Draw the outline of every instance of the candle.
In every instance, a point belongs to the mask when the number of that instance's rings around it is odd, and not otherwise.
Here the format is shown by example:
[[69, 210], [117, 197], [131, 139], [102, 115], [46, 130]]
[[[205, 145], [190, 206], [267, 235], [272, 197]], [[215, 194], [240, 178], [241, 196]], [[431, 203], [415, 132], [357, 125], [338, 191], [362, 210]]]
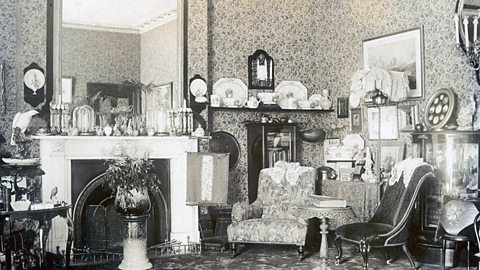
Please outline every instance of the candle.
[[456, 13], [454, 17], [455, 27], [455, 32], [456, 44], [460, 44], [459, 31], [459, 15], [457, 14]]
[[464, 16], [463, 18], [463, 22], [465, 35], [465, 45], [466, 47], [470, 47], [469, 37], [468, 26], [468, 16]]
[[478, 19], [480, 17], [476, 16], [475, 16], [473, 21], [474, 31], [473, 38], [473, 42], [474, 44], [477, 40], [477, 35]]

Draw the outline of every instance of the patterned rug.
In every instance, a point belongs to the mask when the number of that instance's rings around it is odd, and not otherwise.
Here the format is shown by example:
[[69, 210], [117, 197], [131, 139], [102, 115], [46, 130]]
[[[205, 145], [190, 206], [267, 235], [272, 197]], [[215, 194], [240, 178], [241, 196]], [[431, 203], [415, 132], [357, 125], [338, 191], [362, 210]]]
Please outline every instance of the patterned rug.
[[[201, 254], [190, 254], [174, 256], [155, 258], [150, 259], [155, 269], [187, 269], [202, 270], [225, 269], [318, 269], [326, 270], [347, 269], [351, 270], [362, 269], [363, 260], [360, 254], [355, 252], [355, 247], [345, 245], [344, 250], [343, 263], [336, 267], [334, 263], [335, 249], [329, 249], [329, 261], [327, 265], [322, 265], [318, 252], [305, 251], [305, 258], [301, 261], [297, 261], [297, 252], [296, 247], [292, 246], [268, 245], [249, 245], [247, 246], [240, 246], [240, 253], [237, 257], [232, 259], [230, 251], [222, 252], [206, 251]], [[396, 270], [411, 269], [407, 258], [402, 253], [399, 259], [390, 265], [387, 265], [384, 259], [383, 253], [373, 250], [370, 255], [369, 264], [369, 269], [392, 269]], [[79, 270], [94, 269], [117, 269], [119, 262], [106, 265], [76, 268], [70, 268]], [[417, 263], [417, 269], [432, 270], [440, 268], [437, 266], [428, 266]]]

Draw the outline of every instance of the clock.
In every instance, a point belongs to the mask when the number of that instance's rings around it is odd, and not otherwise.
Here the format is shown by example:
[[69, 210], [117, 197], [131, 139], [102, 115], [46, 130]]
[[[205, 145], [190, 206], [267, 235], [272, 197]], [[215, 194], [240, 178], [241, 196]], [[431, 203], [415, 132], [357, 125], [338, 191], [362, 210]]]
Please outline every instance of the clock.
[[45, 84], [46, 80], [45, 78], [44, 69], [40, 67], [35, 63], [33, 63], [24, 69], [23, 83], [24, 81], [24, 100], [29, 104], [34, 107], [36, 107], [40, 104], [45, 100]]

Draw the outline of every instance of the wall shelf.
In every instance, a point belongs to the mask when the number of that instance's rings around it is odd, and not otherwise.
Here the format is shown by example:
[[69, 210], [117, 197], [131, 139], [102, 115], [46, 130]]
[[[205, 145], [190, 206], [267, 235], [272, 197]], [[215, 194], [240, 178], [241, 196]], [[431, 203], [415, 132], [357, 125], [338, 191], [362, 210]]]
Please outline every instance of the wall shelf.
[[300, 109], [287, 109], [271, 108], [259, 107], [255, 109], [250, 108], [246, 108], [222, 107], [215, 107], [209, 106], [210, 109], [214, 111], [232, 111], [253, 112], [302, 112], [309, 113], [316, 112], [321, 113], [334, 112], [334, 110], [332, 109], [325, 110], [321, 109], [310, 109], [306, 110]]

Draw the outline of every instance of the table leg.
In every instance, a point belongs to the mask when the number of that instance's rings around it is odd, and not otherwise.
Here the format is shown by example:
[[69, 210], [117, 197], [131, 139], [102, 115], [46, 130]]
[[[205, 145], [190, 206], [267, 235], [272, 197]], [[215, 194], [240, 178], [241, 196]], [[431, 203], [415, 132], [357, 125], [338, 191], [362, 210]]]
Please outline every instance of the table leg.
[[322, 261], [322, 263], [327, 263], [328, 261], [328, 253], [327, 255], [328, 247], [327, 236], [328, 232], [328, 228], [327, 219], [325, 218], [321, 218], [320, 221], [321, 221], [320, 228], [321, 238], [320, 253], [320, 257]]

